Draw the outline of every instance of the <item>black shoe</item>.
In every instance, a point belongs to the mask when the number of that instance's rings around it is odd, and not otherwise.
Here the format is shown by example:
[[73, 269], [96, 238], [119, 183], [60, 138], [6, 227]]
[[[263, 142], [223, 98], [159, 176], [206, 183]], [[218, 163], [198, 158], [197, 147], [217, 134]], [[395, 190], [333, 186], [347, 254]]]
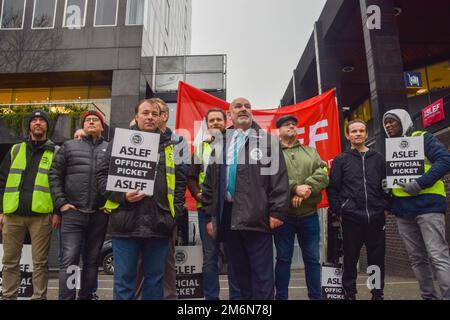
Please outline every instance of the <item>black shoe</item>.
[[99, 300], [99, 299], [98, 295], [94, 292], [93, 294], [92, 292], [91, 299], [92, 300]]
[[87, 296], [78, 296], [78, 300], [99, 300], [99, 297], [98, 296], [95, 292]]
[[373, 291], [372, 289], [372, 296], [371, 300], [384, 300], [384, 295], [383, 291], [374, 289]]
[[383, 294], [372, 294], [372, 296], [371, 300], [384, 300], [384, 298]]

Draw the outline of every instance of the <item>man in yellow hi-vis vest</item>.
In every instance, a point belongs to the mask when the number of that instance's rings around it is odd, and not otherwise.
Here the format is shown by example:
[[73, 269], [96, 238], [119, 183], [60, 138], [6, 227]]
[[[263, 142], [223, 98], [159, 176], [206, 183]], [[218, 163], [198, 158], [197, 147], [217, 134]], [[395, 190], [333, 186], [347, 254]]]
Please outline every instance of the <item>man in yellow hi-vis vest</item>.
[[409, 113], [402, 109], [394, 109], [384, 113], [383, 122], [387, 136], [390, 138], [408, 136], [423, 136], [424, 140], [425, 166], [425, 172], [421, 177], [406, 184], [401, 188], [392, 189], [393, 200], [392, 207], [392, 213], [396, 215], [399, 233], [405, 245], [414, 272], [419, 283], [422, 299], [440, 299], [433, 285], [433, 278], [432, 265], [440, 287], [441, 294], [443, 299], [450, 299], [450, 263], [449, 248], [445, 235], [446, 196], [444, 182], [440, 179], [450, 171], [450, 153], [447, 149], [433, 134], [423, 131], [413, 131], [413, 124]]
[[[215, 147], [222, 147], [222, 143], [216, 143], [221, 139], [225, 133], [227, 118], [224, 109], [214, 108], [207, 111], [205, 118], [208, 130], [207, 139], [195, 147], [195, 151], [193, 155], [192, 168], [191, 172], [188, 178], [188, 186], [192, 195], [197, 201], [198, 219], [200, 234], [203, 250], [203, 264], [202, 268], [204, 295], [206, 300], [218, 300], [220, 291], [219, 276], [219, 267], [218, 265], [220, 250], [219, 242], [208, 234], [206, 230], [207, 220], [203, 209], [201, 200], [202, 196], [202, 185], [205, 179], [206, 171], [209, 159]], [[236, 300], [240, 298], [240, 294], [239, 287], [235, 278], [229, 262], [227, 265], [229, 292], [229, 300]]]
[[113, 143], [110, 143], [97, 173], [99, 188], [107, 200], [105, 210], [110, 213], [110, 224], [114, 261], [114, 287], [113, 294], [115, 300], [135, 300], [135, 289], [139, 254], [142, 254], [143, 278], [142, 300], [163, 300], [163, 276], [166, 258], [168, 251], [168, 240], [173, 231], [177, 218], [183, 214], [185, 198], [186, 176], [177, 164], [174, 158], [174, 146], [180, 142], [163, 135], [158, 128], [161, 114], [161, 109], [155, 101], [148, 99], [140, 102], [135, 108], [135, 119], [136, 125], [131, 129], [160, 134], [159, 153], [159, 160], [157, 164], [153, 196], [147, 196], [140, 190], [131, 191], [126, 193], [106, 191], [106, 187]]
[[30, 233], [32, 248], [33, 272], [32, 282], [33, 286], [33, 294], [31, 299], [41, 300], [47, 298], [48, 272], [48, 258], [52, 229], [59, 227], [60, 219], [57, 215], [53, 215], [54, 211], [53, 203], [48, 180], [48, 175], [55, 152], [56, 146], [47, 136], [49, 125], [48, 115], [42, 110], [37, 109], [32, 112], [28, 122], [29, 140], [25, 142], [14, 145], [4, 159], [0, 168], [0, 224], [3, 230], [3, 249], [4, 253], [3, 260], [3, 299], [17, 299], [19, 290], [21, 276], [19, 263], [26, 234]]

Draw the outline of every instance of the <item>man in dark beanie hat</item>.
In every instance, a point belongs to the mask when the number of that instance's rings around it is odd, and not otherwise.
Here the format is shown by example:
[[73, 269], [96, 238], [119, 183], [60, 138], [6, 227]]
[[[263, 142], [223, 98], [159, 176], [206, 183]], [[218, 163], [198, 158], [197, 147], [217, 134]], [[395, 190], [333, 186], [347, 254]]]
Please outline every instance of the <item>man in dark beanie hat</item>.
[[46, 133], [48, 132], [50, 125], [50, 120], [47, 114], [44, 110], [40, 109], [33, 110], [29, 117], [28, 120], [27, 132], [29, 133], [31, 129], [30, 126], [32, 121], [36, 118], [40, 118], [44, 121], [46, 122]]
[[59, 226], [59, 216], [53, 215], [54, 208], [48, 180], [48, 174], [57, 148], [53, 142], [47, 138], [49, 123], [49, 117], [44, 111], [39, 109], [33, 111], [30, 115], [28, 123], [29, 140], [13, 146], [4, 159], [0, 167], [0, 229], [3, 228], [3, 299], [17, 299], [20, 285], [20, 267], [19, 262], [26, 233], [29, 232], [31, 238], [33, 267], [33, 275], [32, 279], [33, 289], [32, 299], [46, 299], [48, 280], [48, 258], [52, 229]]

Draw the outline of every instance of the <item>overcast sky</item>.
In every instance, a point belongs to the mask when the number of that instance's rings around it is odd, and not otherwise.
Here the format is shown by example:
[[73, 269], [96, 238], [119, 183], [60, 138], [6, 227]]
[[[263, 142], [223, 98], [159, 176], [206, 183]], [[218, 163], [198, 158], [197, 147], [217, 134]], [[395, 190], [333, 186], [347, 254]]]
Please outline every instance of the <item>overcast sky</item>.
[[227, 54], [227, 101], [239, 96], [249, 98], [254, 109], [277, 108], [292, 76], [292, 71], [296, 67], [302, 53], [313, 30], [313, 24], [318, 19], [326, 0], [193, 0], [192, 33], [192, 43], [191, 54]]

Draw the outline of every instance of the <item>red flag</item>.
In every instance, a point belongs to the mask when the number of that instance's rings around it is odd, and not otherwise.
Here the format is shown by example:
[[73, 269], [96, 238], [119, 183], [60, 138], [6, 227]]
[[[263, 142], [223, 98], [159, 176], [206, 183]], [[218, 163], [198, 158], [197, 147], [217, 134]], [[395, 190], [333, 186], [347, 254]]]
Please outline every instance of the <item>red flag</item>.
[[[298, 137], [301, 143], [316, 148], [321, 157], [327, 164], [329, 169], [333, 159], [341, 152], [340, 139], [339, 119], [334, 90], [331, 90], [321, 95], [312, 98], [297, 104], [277, 109], [263, 110], [258, 110], [252, 109], [253, 118], [263, 129], [276, 134], [276, 120], [280, 117], [287, 114], [293, 114], [299, 120], [298, 125]], [[195, 141], [201, 142], [203, 137], [202, 133], [206, 128], [206, 124], [200, 125], [207, 111], [212, 108], [221, 108], [227, 111], [229, 107], [228, 103], [201, 90], [180, 81], [178, 89], [178, 97], [176, 127], [176, 131], [184, 136], [191, 144]], [[328, 207], [325, 191], [324, 196], [319, 208]], [[188, 206], [190, 210], [197, 210], [192, 205], [192, 200], [188, 200]]]
[[227, 112], [229, 108], [229, 103], [190, 85], [180, 81], [178, 88], [176, 120], [175, 128], [177, 132], [182, 135], [188, 140], [192, 147], [194, 141], [197, 135], [202, 135], [202, 129], [206, 129], [206, 122], [202, 128], [200, 122], [204, 122], [204, 118], [207, 111], [213, 108], [220, 108]]

